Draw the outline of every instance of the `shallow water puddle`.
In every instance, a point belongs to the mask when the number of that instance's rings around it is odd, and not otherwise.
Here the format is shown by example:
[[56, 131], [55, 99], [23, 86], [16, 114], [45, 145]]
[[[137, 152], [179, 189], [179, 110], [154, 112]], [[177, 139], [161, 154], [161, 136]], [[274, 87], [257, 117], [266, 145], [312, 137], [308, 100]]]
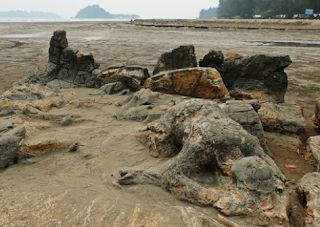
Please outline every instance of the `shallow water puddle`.
[[250, 43], [245, 45], [262, 46], [279, 46], [296, 47], [316, 47], [320, 48], [320, 43], [316, 43], [300, 42], [291, 42], [273, 41], [243, 41], [246, 43]]

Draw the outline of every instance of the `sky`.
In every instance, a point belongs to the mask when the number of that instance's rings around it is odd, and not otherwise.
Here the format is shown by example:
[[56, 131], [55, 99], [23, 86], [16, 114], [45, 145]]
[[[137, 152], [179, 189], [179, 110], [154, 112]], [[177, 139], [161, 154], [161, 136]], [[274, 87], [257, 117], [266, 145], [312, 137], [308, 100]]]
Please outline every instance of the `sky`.
[[206, 9], [210, 7], [216, 7], [220, 0], [0, 0], [1, 4], [0, 11], [4, 12], [12, 10], [24, 10], [28, 12], [33, 11], [51, 12], [56, 13], [63, 18], [67, 18], [74, 17], [80, 9], [82, 9], [89, 5], [97, 4], [112, 14], [139, 14], [144, 19], [159, 18], [176, 19], [194, 19], [199, 16], [200, 9]]

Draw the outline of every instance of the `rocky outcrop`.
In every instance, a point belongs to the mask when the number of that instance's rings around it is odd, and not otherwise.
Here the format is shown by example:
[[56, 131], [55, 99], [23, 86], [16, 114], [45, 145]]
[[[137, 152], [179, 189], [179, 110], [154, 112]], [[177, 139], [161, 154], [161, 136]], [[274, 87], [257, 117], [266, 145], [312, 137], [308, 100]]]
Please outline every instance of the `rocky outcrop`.
[[105, 84], [116, 82], [120, 82], [122, 83], [128, 88], [132, 91], [138, 91], [144, 84], [146, 79], [149, 78], [149, 73], [147, 69], [139, 66], [126, 66], [123, 65], [119, 66], [112, 66], [102, 70], [99, 75], [98, 75], [95, 83], [95, 87], [99, 88]]
[[158, 60], [153, 72], [153, 76], [163, 71], [169, 71], [178, 69], [187, 68], [197, 67], [197, 62], [195, 54], [195, 49], [193, 45], [188, 45], [186, 46], [179, 46], [178, 48], [174, 49], [170, 52], [163, 53]]
[[159, 97], [159, 94], [151, 91], [148, 89], [141, 89], [141, 90], [135, 93], [119, 103], [118, 105], [121, 106], [119, 110], [114, 116], [115, 116], [117, 120], [124, 120], [143, 121], [147, 123], [148, 123], [157, 119], [161, 117], [164, 111], [154, 110], [154, 105], [156, 101]]
[[320, 99], [317, 99], [315, 105], [315, 113], [312, 118], [313, 122], [316, 126], [320, 127]]
[[91, 53], [85, 53], [78, 50], [74, 49], [68, 47], [68, 43], [65, 31], [54, 31], [53, 35], [50, 42], [49, 55], [49, 60], [47, 64], [39, 68], [33, 72], [25, 79], [20, 83], [36, 83], [45, 84], [53, 80], [57, 79], [71, 83], [75, 85], [79, 85], [89, 87], [94, 87], [96, 78], [93, 73], [94, 69], [99, 68], [99, 63], [96, 62], [93, 57]]
[[304, 207], [305, 213], [305, 227], [315, 227], [320, 226], [320, 213], [319, 202], [320, 192], [319, 187], [320, 177], [320, 173], [316, 172], [317, 173], [308, 173], [305, 175], [303, 177], [298, 183], [296, 190], [300, 197], [301, 202]]
[[260, 140], [260, 145], [263, 149], [265, 153], [272, 157], [273, 157], [267, 145], [263, 128], [257, 112], [260, 108], [260, 103], [256, 100], [247, 100], [243, 101], [239, 100], [230, 100], [223, 104], [219, 105], [230, 118], [238, 123], [248, 132], [252, 135], [256, 136]]
[[306, 149], [308, 153], [305, 155], [305, 159], [308, 161], [312, 162], [316, 167], [316, 171], [320, 172], [320, 136], [313, 136], [309, 138], [307, 142], [307, 146]]
[[189, 68], [177, 70], [164, 72], [153, 76], [146, 80], [144, 87], [152, 90], [170, 94], [177, 94], [199, 98], [212, 99], [230, 95], [224, 84], [219, 74], [215, 69], [209, 68]]
[[261, 104], [261, 108], [258, 113], [264, 129], [264, 131], [281, 133], [289, 136], [298, 137], [302, 141], [306, 141], [306, 136], [305, 131], [306, 123], [304, 118], [303, 111], [301, 107], [295, 105], [281, 104], [277, 104], [269, 102]]
[[175, 157], [161, 166], [148, 169], [128, 169], [120, 171], [119, 184], [133, 184], [140, 183], [157, 185], [170, 192], [177, 198], [202, 206], [212, 205], [226, 215], [236, 215], [245, 214], [259, 217], [268, 226], [289, 226], [289, 221], [287, 211], [289, 204], [289, 198], [284, 189], [285, 178], [271, 158], [263, 150], [258, 139], [250, 134], [240, 125], [227, 116], [221, 108], [210, 101], [194, 99], [182, 102], [172, 107], [159, 119], [148, 124], [147, 128], [137, 133], [136, 138], [146, 145], [150, 154], [155, 157]]
[[284, 102], [284, 97], [287, 90], [288, 82], [287, 76], [284, 69], [292, 63], [292, 62], [289, 56], [270, 56], [264, 55], [244, 56], [237, 54], [226, 54], [223, 58], [221, 52], [211, 51], [199, 62], [199, 67], [212, 67], [217, 69], [221, 75], [225, 84], [231, 95], [237, 99], [257, 99], [260, 101], [269, 101], [277, 103]]

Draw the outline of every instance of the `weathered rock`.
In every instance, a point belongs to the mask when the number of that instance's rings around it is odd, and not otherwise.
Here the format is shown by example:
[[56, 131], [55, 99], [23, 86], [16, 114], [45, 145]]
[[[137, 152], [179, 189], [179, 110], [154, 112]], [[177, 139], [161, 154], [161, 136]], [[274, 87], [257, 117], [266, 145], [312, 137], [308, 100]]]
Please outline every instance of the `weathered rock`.
[[126, 88], [125, 84], [124, 84], [121, 82], [113, 82], [115, 83], [111, 83], [103, 85], [99, 90], [100, 92], [100, 94], [114, 94], [118, 93]]
[[41, 111], [33, 106], [29, 104], [25, 106], [22, 111], [23, 114], [33, 119], [51, 120], [60, 120], [65, 117], [66, 117], [67, 114], [51, 114], [45, 113]]
[[11, 115], [16, 113], [17, 109], [18, 110], [20, 109], [16, 106], [12, 105], [7, 105], [9, 106], [0, 107], [0, 117], [5, 116]]
[[163, 113], [159, 111], [154, 111], [153, 109], [153, 105], [158, 98], [158, 94], [149, 90], [150, 89], [141, 89], [141, 90], [135, 93], [118, 104], [121, 106], [119, 110], [115, 115], [116, 119], [119, 120], [123, 120], [144, 121], [149, 122], [157, 119], [160, 118]]
[[60, 31], [54, 31], [53, 36], [52, 36], [50, 41], [49, 56], [49, 62], [56, 63], [54, 64], [59, 64], [60, 60], [60, 56], [63, 49], [68, 47], [68, 42], [66, 36], [66, 31], [62, 30], [58, 30]]
[[18, 152], [18, 148], [19, 148], [23, 140], [22, 138], [16, 137], [1, 137], [0, 140], [0, 168], [5, 168], [13, 164], [17, 163]]
[[301, 141], [306, 141], [306, 136], [305, 131], [306, 123], [304, 118], [303, 111], [301, 107], [295, 105], [281, 104], [276, 104], [269, 102], [267, 103], [263, 103], [258, 113], [264, 129], [265, 131], [282, 133], [291, 136], [300, 138]]
[[13, 122], [9, 120], [4, 119], [0, 119], [0, 133], [4, 133], [8, 131], [13, 128]]
[[146, 79], [149, 78], [149, 74], [147, 69], [139, 66], [127, 66], [121, 65], [119, 66], [112, 66], [105, 69], [101, 71], [96, 80], [96, 87], [100, 87], [104, 84], [116, 82], [121, 82], [125, 84], [130, 90], [134, 91], [138, 91], [144, 84]]
[[183, 69], [165, 72], [155, 75], [146, 80], [144, 87], [152, 90], [170, 94], [179, 94], [199, 98], [212, 99], [230, 95], [224, 84], [219, 74], [215, 69], [209, 68], [186, 68], [188, 69]]
[[320, 179], [320, 175], [319, 171], [314, 173], [307, 173], [298, 183], [296, 190], [300, 197], [301, 202], [304, 207], [305, 213], [305, 221], [304, 226], [307, 227], [315, 227], [320, 226], [320, 208], [319, 204], [320, 192], [319, 186]]
[[313, 122], [316, 126], [320, 127], [320, 99], [317, 99], [315, 105], [315, 113], [312, 118]]
[[219, 105], [225, 112], [230, 118], [238, 123], [248, 132], [252, 135], [257, 137], [258, 138], [260, 142], [260, 146], [262, 147], [266, 154], [267, 154], [271, 157], [273, 157], [266, 143], [266, 141], [262, 124], [257, 113], [253, 107], [254, 105], [256, 108], [256, 110], [259, 106], [259, 102], [258, 104], [256, 99], [256, 101], [252, 100], [252, 102], [247, 102], [247, 100], [243, 101], [239, 100], [231, 100], [226, 102], [226, 104]]
[[69, 126], [73, 123], [73, 119], [69, 116], [67, 116], [61, 119], [61, 126], [65, 127]]
[[307, 152], [309, 152], [305, 155], [305, 159], [308, 161], [309, 161], [313, 162], [316, 167], [316, 171], [320, 172], [320, 136], [312, 136], [311, 138], [310, 136], [307, 142]]
[[[152, 168], [145, 170], [128, 170], [120, 171], [119, 184], [145, 183], [159, 185], [164, 189], [171, 192], [177, 198], [202, 206], [211, 205], [217, 208], [226, 215], [237, 215], [244, 214], [257, 216], [271, 226], [290, 226], [287, 211], [289, 204], [289, 196], [283, 191], [285, 178], [271, 158], [264, 153], [257, 138], [248, 133], [242, 126], [231, 119], [216, 105], [210, 101], [193, 99], [182, 102], [172, 107], [159, 119], [151, 123], [143, 130], [138, 133], [136, 138], [146, 145], [151, 155], [155, 157], [165, 157], [176, 156], [162, 166]], [[244, 174], [247, 169], [248, 175]]]
[[185, 68], [188, 68], [197, 67], [197, 62], [195, 54], [195, 49], [193, 45], [188, 45], [186, 46], [179, 46], [178, 48], [174, 49], [170, 52], [163, 53], [158, 60], [158, 61], [154, 69], [153, 74], [154, 75], [158, 74], [159, 72], [173, 70]]
[[232, 96], [238, 99], [257, 99], [260, 101], [269, 101], [277, 103], [284, 102], [284, 96], [287, 90], [288, 80], [284, 69], [292, 63], [292, 62], [289, 56], [277, 56], [257, 55], [249, 57], [236, 54], [227, 54], [222, 62], [219, 52], [212, 51], [204, 57], [204, 60], [199, 63], [201, 67], [212, 67], [217, 69], [221, 75], [226, 86]]
[[25, 79], [20, 82], [24, 83], [37, 83], [44, 84], [53, 80], [56, 79], [60, 69], [60, 66], [51, 62], [49, 62], [49, 63], [45, 65], [40, 67], [34, 71]]
[[19, 126], [5, 133], [4, 136], [11, 137], [24, 137], [24, 136], [26, 133], [26, 128], [23, 126]]
[[46, 140], [44, 141], [35, 142], [31, 143], [29, 142], [25, 142], [19, 147], [19, 151], [26, 154], [37, 156], [35, 155], [40, 155], [56, 151], [64, 150], [70, 147], [71, 145], [71, 143], [67, 141], [58, 141], [50, 140]]

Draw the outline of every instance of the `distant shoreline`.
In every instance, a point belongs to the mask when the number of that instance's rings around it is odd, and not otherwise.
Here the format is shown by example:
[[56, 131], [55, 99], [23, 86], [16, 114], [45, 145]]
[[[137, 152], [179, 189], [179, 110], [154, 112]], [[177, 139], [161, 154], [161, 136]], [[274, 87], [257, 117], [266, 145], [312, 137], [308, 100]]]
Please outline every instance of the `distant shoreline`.
[[129, 19], [96, 19], [76, 18], [43, 18], [33, 17], [35, 18], [27, 17], [0, 17], [0, 23], [55, 23], [74, 22], [127, 22], [131, 20]]

